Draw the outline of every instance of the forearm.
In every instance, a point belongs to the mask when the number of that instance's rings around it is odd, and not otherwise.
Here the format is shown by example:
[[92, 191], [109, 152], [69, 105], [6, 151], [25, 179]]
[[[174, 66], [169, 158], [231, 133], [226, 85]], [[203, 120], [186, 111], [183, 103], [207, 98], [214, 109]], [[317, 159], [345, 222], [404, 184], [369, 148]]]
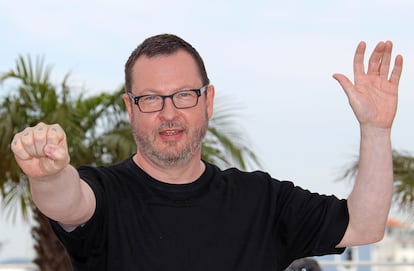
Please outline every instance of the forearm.
[[40, 211], [50, 218], [59, 222], [64, 225], [73, 225], [75, 226], [84, 223], [92, 216], [95, 206], [95, 201], [92, 190], [85, 182], [81, 180], [77, 171], [73, 166], [69, 165], [57, 173], [50, 176], [39, 178], [29, 178], [31, 192], [33, 201]]
[[359, 240], [361, 244], [379, 241], [383, 236], [390, 208], [393, 191], [393, 176], [392, 153], [390, 134], [390, 129], [382, 129], [378, 128], [362, 127], [361, 130], [360, 156], [358, 173], [356, 178], [354, 187], [348, 199], [348, 205], [350, 216], [350, 227], [354, 234], [359, 237], [352, 240]]

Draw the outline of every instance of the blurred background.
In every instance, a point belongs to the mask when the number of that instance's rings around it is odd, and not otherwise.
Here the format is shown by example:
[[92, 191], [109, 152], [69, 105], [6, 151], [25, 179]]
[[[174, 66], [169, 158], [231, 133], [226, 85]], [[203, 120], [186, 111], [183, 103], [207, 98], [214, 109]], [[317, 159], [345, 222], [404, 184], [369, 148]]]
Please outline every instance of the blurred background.
[[[312, 191], [346, 197], [351, 186], [349, 181], [338, 181], [344, 171], [356, 158], [359, 146], [359, 128], [341, 88], [331, 75], [339, 71], [352, 78], [352, 63], [354, 51], [359, 41], [366, 40], [368, 56], [378, 41], [391, 39], [394, 43], [394, 53], [404, 55], [404, 71], [400, 84], [399, 107], [393, 130], [393, 145], [396, 150], [412, 154], [414, 150], [414, 131], [412, 119], [414, 115], [414, 39], [410, 27], [413, 23], [414, 2], [408, 0], [328, 1], [222, 1], [158, 0], [148, 1], [114, 0], [92, 1], [53, 1], [49, 0], [29, 1], [18, 0], [10, 1], [0, 0], [0, 74], [13, 69], [19, 55], [44, 58], [45, 63], [52, 65], [52, 82], [58, 83], [66, 74], [71, 73], [68, 82], [72, 90], [89, 95], [114, 92], [123, 85], [123, 66], [131, 51], [147, 37], [161, 33], [175, 33], [191, 43], [203, 57], [211, 82], [215, 85], [218, 99], [238, 106], [235, 119], [261, 163], [260, 169], [267, 171], [275, 178], [292, 180], [297, 184]], [[12, 259], [33, 259], [34, 253], [30, 232], [31, 221], [23, 222], [20, 214], [10, 215], [0, 207], [0, 262]], [[0, 85], [0, 99], [8, 95], [15, 85], [11, 82]], [[406, 213], [398, 216], [409, 217]]]

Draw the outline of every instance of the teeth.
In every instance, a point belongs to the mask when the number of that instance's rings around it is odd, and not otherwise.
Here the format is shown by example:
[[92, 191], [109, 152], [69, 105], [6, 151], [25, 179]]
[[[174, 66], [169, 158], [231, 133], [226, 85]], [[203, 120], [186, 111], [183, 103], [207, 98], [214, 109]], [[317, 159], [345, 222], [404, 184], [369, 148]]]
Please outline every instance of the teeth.
[[169, 136], [177, 134], [176, 133], [176, 131], [165, 131], [165, 134]]

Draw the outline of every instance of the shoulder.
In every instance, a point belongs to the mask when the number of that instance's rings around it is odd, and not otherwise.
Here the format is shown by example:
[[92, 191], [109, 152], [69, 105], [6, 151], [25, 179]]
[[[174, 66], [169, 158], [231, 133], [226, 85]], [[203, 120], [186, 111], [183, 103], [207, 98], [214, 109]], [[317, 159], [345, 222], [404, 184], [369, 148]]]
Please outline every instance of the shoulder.
[[78, 171], [81, 177], [88, 176], [93, 176], [97, 177], [99, 176], [103, 177], [107, 175], [118, 175], [131, 174], [131, 168], [133, 163], [131, 157], [117, 163], [109, 165], [98, 166], [90, 165], [82, 165], [77, 168]]
[[245, 190], [248, 194], [257, 193], [263, 196], [267, 194], [269, 196], [283, 204], [302, 202], [305, 204], [310, 201], [319, 204], [322, 202], [330, 202], [338, 200], [335, 196], [332, 195], [328, 196], [313, 192], [303, 188], [288, 180], [280, 180], [273, 177], [268, 173], [260, 170], [248, 172], [235, 168], [230, 168], [224, 170], [216, 169], [221, 178], [220, 179], [228, 185]]
[[127, 186], [132, 181], [140, 178], [140, 171], [134, 170], [134, 164], [131, 158], [128, 158], [115, 164], [102, 166], [84, 165], [77, 168], [80, 178], [90, 185], [95, 192], [98, 190], [102, 189], [106, 190], [116, 188], [114, 187]]
[[216, 168], [216, 174], [220, 177], [215, 179], [228, 186], [235, 189], [245, 191], [247, 194], [252, 195], [257, 194], [262, 196], [270, 192], [269, 196], [273, 197], [277, 197], [284, 194], [290, 194], [290, 191], [298, 189], [291, 181], [280, 180], [272, 177], [269, 173], [262, 171], [258, 170], [252, 171], [245, 171], [235, 168], [230, 168], [223, 170]]
[[275, 188], [282, 189], [290, 189], [295, 187], [292, 181], [280, 180], [273, 177], [268, 173], [260, 170], [250, 171], [251, 172], [241, 170], [236, 168], [230, 168], [225, 170], [220, 171], [221, 176], [225, 179], [238, 183], [242, 183], [247, 185], [258, 186], [271, 186]]
[[224, 170], [216, 169], [221, 176], [226, 179], [241, 182], [259, 181], [266, 182], [271, 180], [272, 178], [268, 173], [263, 171], [258, 170], [247, 172], [249, 171], [244, 171], [237, 168], [232, 167]]

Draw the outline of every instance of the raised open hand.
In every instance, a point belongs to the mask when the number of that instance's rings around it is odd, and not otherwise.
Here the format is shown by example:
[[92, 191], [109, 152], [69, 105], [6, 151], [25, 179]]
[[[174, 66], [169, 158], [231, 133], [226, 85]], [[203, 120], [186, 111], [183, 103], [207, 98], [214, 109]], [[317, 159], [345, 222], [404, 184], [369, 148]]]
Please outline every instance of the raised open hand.
[[351, 106], [361, 126], [371, 126], [377, 128], [383, 128], [387, 129], [391, 128], [396, 113], [398, 96], [398, 87], [403, 65], [403, 58], [399, 54], [395, 59], [394, 66], [390, 75], [389, 73], [390, 69], [391, 56], [393, 44], [390, 40], [385, 42], [379, 42], [375, 48], [369, 60], [367, 72], [365, 72], [364, 63], [364, 58], [366, 47], [365, 42], [360, 42], [355, 53], [353, 66], [354, 74], [354, 84], [344, 74], [334, 74], [333, 76], [341, 85], [348, 97]]
[[68, 152], [65, 133], [61, 127], [57, 124], [51, 125], [40, 123], [33, 127], [29, 127], [14, 136], [11, 144], [11, 148], [18, 164], [26, 175], [30, 178], [38, 178], [47, 177], [56, 174], [66, 167], [69, 163], [70, 158]]

